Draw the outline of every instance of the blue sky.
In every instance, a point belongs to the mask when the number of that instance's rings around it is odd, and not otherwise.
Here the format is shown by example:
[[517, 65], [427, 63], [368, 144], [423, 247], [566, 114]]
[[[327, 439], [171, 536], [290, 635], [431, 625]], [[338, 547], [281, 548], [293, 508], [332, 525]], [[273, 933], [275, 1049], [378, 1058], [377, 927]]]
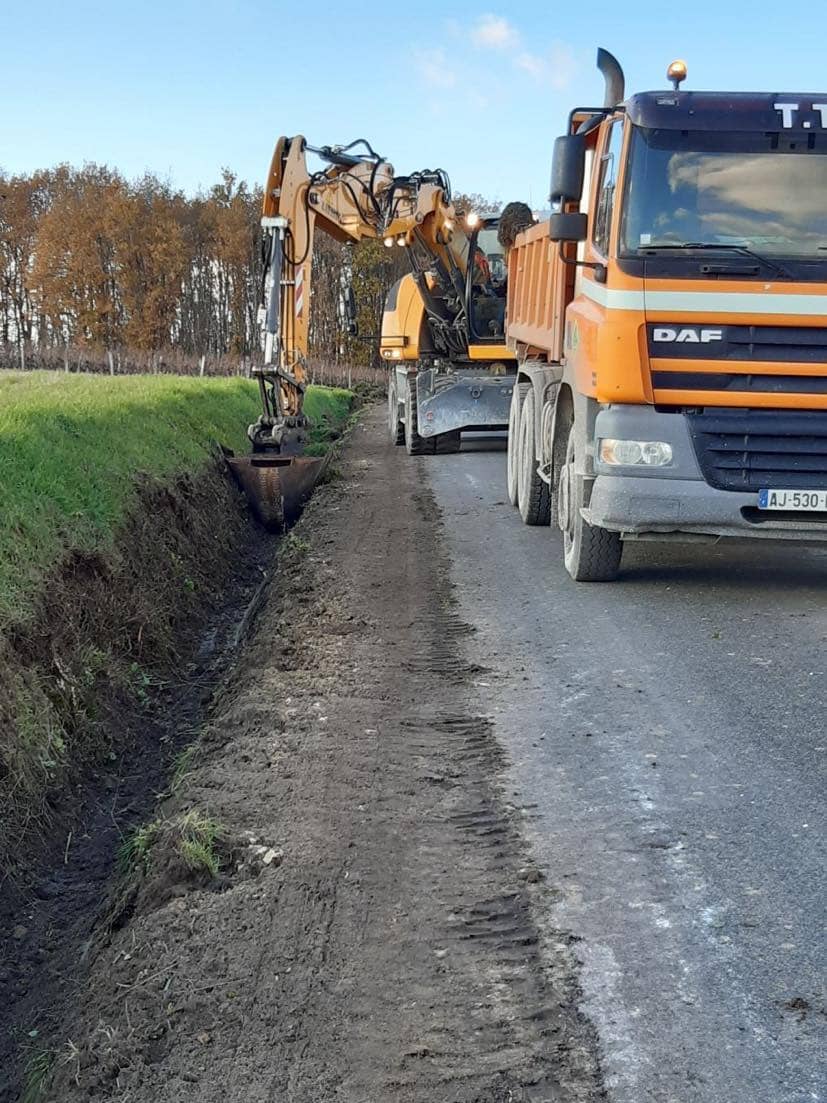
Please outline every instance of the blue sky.
[[546, 193], [552, 142], [572, 105], [601, 103], [603, 83], [593, 64], [598, 44], [615, 52], [626, 70], [628, 92], [664, 86], [666, 64], [679, 55], [689, 62], [688, 87], [778, 91], [827, 91], [824, 56], [827, 7], [815, 4], [786, 19], [778, 3], [720, 0], [559, 3], [549, 0], [514, 3], [355, 3], [189, 0], [128, 2], [91, 0], [41, 0], [35, 7], [16, 0], [0, 0], [0, 32], [4, 41], [0, 103], [0, 166], [11, 173], [67, 162], [99, 161], [134, 176], [150, 169], [190, 193], [213, 182], [224, 164], [249, 181], [262, 181], [277, 135], [303, 133], [314, 144], [336, 144], [363, 135], [402, 172], [437, 167], [448, 169], [456, 190], [475, 191], [502, 202], [519, 198], [541, 207]]

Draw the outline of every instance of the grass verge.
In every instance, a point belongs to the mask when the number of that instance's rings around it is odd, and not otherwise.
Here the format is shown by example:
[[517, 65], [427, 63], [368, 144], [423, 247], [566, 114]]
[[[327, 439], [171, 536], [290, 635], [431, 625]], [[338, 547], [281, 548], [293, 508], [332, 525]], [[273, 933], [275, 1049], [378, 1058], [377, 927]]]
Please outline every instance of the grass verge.
[[[159, 479], [204, 468], [216, 440], [239, 452], [247, 451], [246, 429], [259, 413], [257, 385], [245, 379], [200, 379], [160, 376], [104, 377], [37, 372], [0, 374], [0, 603], [0, 624], [26, 619], [44, 576], [68, 550], [104, 552], [110, 550], [116, 533], [135, 500], [134, 476], [139, 472]], [[353, 395], [342, 389], [309, 387], [305, 407], [314, 424], [310, 434], [315, 445], [339, 432], [348, 419]]]
[[[153, 696], [157, 671], [175, 659], [177, 649], [231, 573], [248, 522], [216, 460], [216, 441], [241, 452], [247, 450], [246, 426], [258, 415], [258, 386], [245, 379], [198, 379], [162, 376], [109, 377], [38, 373], [0, 373], [0, 804], [0, 872], [31, 826], [43, 828], [47, 818], [45, 797], [66, 771], [108, 751], [114, 728], [109, 701], [122, 698], [144, 707]], [[335, 434], [347, 422], [352, 397], [347, 391], [310, 387], [305, 405], [320, 435]]]

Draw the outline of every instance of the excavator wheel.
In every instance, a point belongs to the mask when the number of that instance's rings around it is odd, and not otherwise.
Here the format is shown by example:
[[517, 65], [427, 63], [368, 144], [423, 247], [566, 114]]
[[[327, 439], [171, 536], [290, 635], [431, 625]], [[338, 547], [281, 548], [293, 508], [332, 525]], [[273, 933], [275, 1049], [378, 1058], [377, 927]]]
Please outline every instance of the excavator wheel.
[[408, 376], [406, 381], [405, 404], [405, 446], [409, 455], [431, 455], [435, 453], [435, 438], [423, 438], [418, 431], [416, 392], [416, 376]]
[[388, 382], [388, 425], [391, 442], [396, 445], [401, 445], [405, 443], [405, 425], [399, 418], [398, 399], [398, 387], [396, 373], [393, 369]]

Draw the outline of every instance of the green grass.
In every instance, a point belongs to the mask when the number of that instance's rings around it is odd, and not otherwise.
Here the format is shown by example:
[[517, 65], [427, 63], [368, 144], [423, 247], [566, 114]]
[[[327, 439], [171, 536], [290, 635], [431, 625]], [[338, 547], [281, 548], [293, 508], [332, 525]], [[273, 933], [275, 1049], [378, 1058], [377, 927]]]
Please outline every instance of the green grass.
[[327, 418], [341, 427], [347, 420], [350, 414], [353, 400], [353, 392], [346, 389], [310, 386], [305, 396], [304, 409], [308, 417], [315, 422]]
[[[257, 385], [243, 378], [207, 379], [161, 376], [104, 377], [40, 372], [0, 374], [0, 626], [26, 619], [44, 576], [71, 550], [107, 553], [133, 501], [135, 475], [142, 472], [162, 479], [205, 467], [215, 440], [239, 452], [247, 451], [246, 427], [259, 413]], [[311, 386], [304, 407], [324, 433], [347, 420], [352, 399], [349, 391]]]
[[46, 1082], [53, 1065], [53, 1054], [42, 1050], [38, 1050], [30, 1055], [25, 1065], [23, 1089], [20, 1098], [20, 1103], [36, 1103], [44, 1097]]
[[200, 745], [196, 742], [188, 745], [175, 756], [169, 787], [172, 795], [179, 791], [194, 768]]
[[180, 834], [179, 849], [189, 869], [195, 872], [206, 872], [212, 877], [217, 877], [220, 867], [220, 858], [216, 850], [216, 844], [226, 832], [220, 824], [196, 810], [191, 810], [180, 819]]
[[313, 422], [308, 435], [308, 443], [305, 449], [305, 454], [320, 457], [326, 454], [332, 442], [339, 437], [349, 418], [354, 396], [353, 392], [339, 388], [330, 388], [310, 387], [306, 393], [304, 408], [307, 415]]
[[160, 825], [158, 820], [135, 828], [130, 834], [125, 837], [118, 850], [117, 859], [118, 868], [122, 875], [126, 876], [134, 872], [147, 873], [149, 868], [151, 851], [159, 835]]
[[181, 856], [187, 868], [195, 873], [204, 872], [211, 877], [217, 877], [220, 867], [220, 856], [215, 846], [227, 833], [219, 823], [197, 809], [192, 810], [170, 819], [158, 819], [135, 829], [122, 843], [118, 853], [118, 866], [123, 877], [147, 875], [151, 870], [153, 853], [159, 845], [176, 849]]

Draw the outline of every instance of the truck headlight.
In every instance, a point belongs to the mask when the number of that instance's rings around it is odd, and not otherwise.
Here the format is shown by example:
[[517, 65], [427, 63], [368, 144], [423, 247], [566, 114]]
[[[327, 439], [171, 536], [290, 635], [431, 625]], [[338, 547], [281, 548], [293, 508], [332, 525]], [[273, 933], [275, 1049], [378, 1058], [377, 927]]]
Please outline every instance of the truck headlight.
[[602, 463], [614, 466], [667, 466], [672, 463], [673, 455], [672, 447], [667, 442], [649, 441], [621, 440], [607, 438], [602, 438], [599, 443], [599, 456]]

